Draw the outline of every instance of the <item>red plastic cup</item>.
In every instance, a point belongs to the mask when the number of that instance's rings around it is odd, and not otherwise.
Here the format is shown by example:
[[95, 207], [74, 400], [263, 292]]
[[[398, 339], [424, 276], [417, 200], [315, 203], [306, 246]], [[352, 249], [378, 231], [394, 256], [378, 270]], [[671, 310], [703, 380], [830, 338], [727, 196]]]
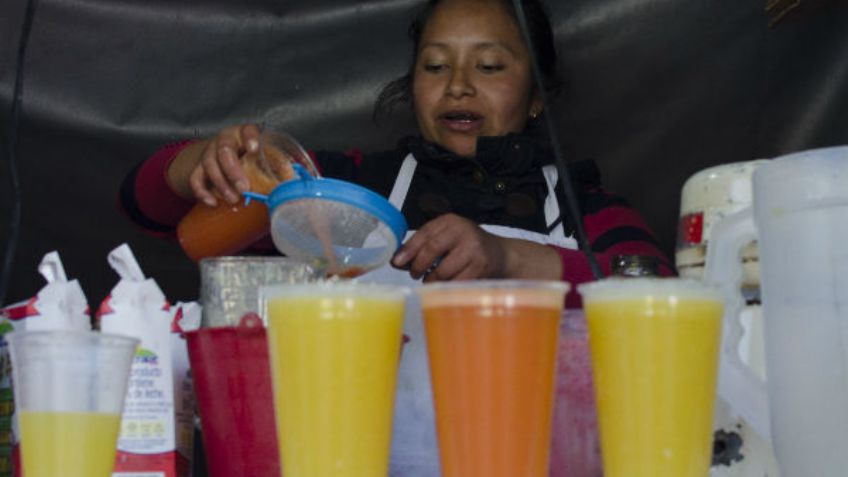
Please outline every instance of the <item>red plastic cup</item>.
[[281, 473], [277, 442], [266, 332], [259, 317], [252, 313], [244, 316], [237, 327], [206, 328], [186, 333], [196, 396], [200, 415], [204, 448], [210, 477], [280, 477]]

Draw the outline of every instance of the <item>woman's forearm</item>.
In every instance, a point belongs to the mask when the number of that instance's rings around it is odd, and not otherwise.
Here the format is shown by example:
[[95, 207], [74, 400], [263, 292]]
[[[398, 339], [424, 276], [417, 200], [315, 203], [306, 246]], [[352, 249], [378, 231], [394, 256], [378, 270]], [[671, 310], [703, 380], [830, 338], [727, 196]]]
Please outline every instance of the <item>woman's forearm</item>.
[[506, 252], [506, 258], [504, 278], [523, 279], [558, 280], [562, 279], [562, 261], [556, 249], [552, 247], [525, 240], [504, 238], [504, 248]]

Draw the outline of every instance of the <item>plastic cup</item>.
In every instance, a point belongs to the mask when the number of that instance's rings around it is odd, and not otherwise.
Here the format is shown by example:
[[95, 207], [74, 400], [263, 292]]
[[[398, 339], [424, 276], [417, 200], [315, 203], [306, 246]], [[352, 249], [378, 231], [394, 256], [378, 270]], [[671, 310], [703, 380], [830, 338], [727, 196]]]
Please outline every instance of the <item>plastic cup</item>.
[[11, 353], [16, 411], [19, 423], [23, 466], [26, 477], [110, 477], [114, 466], [117, 441], [130, 368], [139, 341], [133, 338], [88, 331], [34, 331], [12, 333], [4, 337], [9, 343]]
[[559, 324], [565, 294], [569, 287], [567, 283], [534, 281], [466, 281], [424, 285], [420, 291], [433, 391], [442, 477], [486, 476], [491, 477], [548, 477]]
[[712, 436], [723, 301], [719, 291], [692, 279], [656, 278], [619, 279], [613, 278], [579, 286], [588, 322], [604, 472], [605, 477], [705, 477], [709, 473], [712, 451]]
[[328, 282], [308, 285], [263, 287], [260, 291], [268, 327], [270, 357], [279, 444], [284, 476], [289, 477], [386, 477], [388, 469], [394, 399], [405, 303], [408, 292], [407, 288], [348, 282]]
[[270, 367], [266, 332], [257, 313], [244, 316], [239, 326], [203, 328], [185, 333], [192, 370], [193, 383], [202, 430], [202, 440], [208, 472], [200, 475], [208, 477], [279, 477], [280, 467], [276, 434]]
[[[270, 233], [270, 225], [267, 207], [260, 202], [243, 200], [236, 204], [231, 204], [219, 196], [217, 206], [211, 207], [201, 202], [195, 205], [181, 220], [177, 227], [177, 238], [185, 253], [194, 261], [198, 261], [205, 257], [232, 255], [247, 248]], [[294, 177], [291, 162], [299, 163], [311, 171], [316, 172], [315, 167], [308, 155], [296, 140], [283, 131], [267, 126], [261, 135], [259, 152], [246, 155], [242, 162], [244, 172], [250, 183], [250, 192], [266, 195], [271, 193], [277, 185]]]
[[603, 473], [596, 411], [588, 333], [588, 327], [583, 309], [568, 309], [563, 312], [558, 349], [558, 364], [552, 435], [551, 462], [550, 477], [602, 477]]
[[[257, 202], [230, 204], [222, 198], [218, 198], [218, 204], [213, 207], [201, 202], [197, 203], [181, 220], [177, 227], [178, 240], [185, 253], [194, 261], [211, 256], [232, 255], [248, 247], [268, 234], [270, 225], [266, 206]], [[270, 193], [280, 181], [268, 175], [255, 165], [255, 161], [245, 160], [244, 171], [251, 185], [251, 191], [266, 194]]]

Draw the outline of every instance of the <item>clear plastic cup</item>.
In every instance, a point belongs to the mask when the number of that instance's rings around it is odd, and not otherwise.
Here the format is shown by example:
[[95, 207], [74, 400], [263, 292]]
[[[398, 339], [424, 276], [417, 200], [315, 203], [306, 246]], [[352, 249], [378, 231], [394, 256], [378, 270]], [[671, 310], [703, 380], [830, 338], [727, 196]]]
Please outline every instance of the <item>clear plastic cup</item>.
[[486, 476], [491, 477], [548, 477], [559, 324], [568, 284], [563, 282], [492, 280], [426, 284], [420, 290], [433, 390], [442, 477]]
[[712, 436], [723, 301], [719, 290], [692, 279], [660, 278], [613, 278], [582, 285], [578, 289], [582, 296], [588, 324], [604, 472], [605, 477], [704, 477], [708, 475], [712, 452]]
[[16, 414], [19, 423], [23, 466], [26, 477], [110, 477], [114, 466], [117, 441], [130, 368], [139, 340], [132, 338], [89, 331], [35, 331], [31, 332], [14, 332], [4, 337], [9, 343], [12, 360]]
[[269, 346], [278, 435], [283, 472], [285, 476], [386, 477], [388, 470], [394, 398], [399, 357], [401, 348], [404, 311], [408, 288], [351, 282], [321, 282], [316, 284], [262, 287], [260, 293], [268, 326]]
[[592, 372], [587, 323], [582, 309], [568, 309], [563, 312], [558, 349], [558, 366], [552, 435], [551, 464], [550, 477], [602, 477], [603, 475]]
[[[266, 206], [260, 202], [243, 200], [236, 204], [231, 204], [219, 197], [216, 207], [211, 207], [201, 202], [197, 203], [181, 220], [177, 227], [177, 238], [185, 253], [193, 260], [198, 261], [206, 257], [232, 255], [243, 250], [269, 234], [270, 223]], [[245, 155], [242, 161], [244, 172], [250, 183], [250, 192], [268, 195], [278, 185], [294, 177], [293, 163], [300, 164], [317, 175], [317, 170], [308, 155], [296, 140], [283, 131], [267, 128], [261, 134], [259, 152]]]

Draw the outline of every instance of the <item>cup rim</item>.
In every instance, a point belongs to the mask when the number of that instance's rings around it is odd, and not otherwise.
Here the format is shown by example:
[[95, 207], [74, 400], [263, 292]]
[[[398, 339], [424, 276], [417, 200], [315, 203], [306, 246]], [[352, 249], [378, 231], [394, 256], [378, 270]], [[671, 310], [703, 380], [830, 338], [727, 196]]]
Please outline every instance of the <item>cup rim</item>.
[[565, 296], [571, 287], [568, 282], [547, 280], [513, 279], [483, 279], [433, 283], [425, 284], [418, 291], [421, 298], [421, 304], [424, 309], [449, 306], [496, 307], [528, 307], [550, 309], [563, 309]]
[[309, 262], [286, 256], [262, 255], [228, 255], [226, 256], [219, 256], [205, 257], [200, 260], [198, 264], [206, 264], [210, 265], [214, 264], [245, 263], [271, 263], [273, 264], [282, 263], [313, 268]]
[[468, 280], [425, 283], [420, 288], [420, 293], [442, 290], [477, 289], [505, 290], [510, 289], [540, 289], [554, 291], [561, 291], [566, 294], [571, 288], [570, 283], [564, 281], [531, 279], [480, 279], [478, 280]]
[[411, 293], [411, 288], [401, 285], [382, 284], [368, 281], [327, 279], [307, 283], [275, 284], [259, 286], [258, 294], [261, 301], [283, 297], [298, 296], [310, 296], [330, 298], [350, 295], [354, 293], [363, 296], [377, 296], [390, 299], [406, 299]]
[[584, 302], [612, 300], [632, 299], [634, 295], [669, 298], [685, 296], [685, 297], [723, 302], [724, 297], [720, 289], [716, 286], [697, 279], [685, 277], [637, 277], [631, 278], [611, 277], [600, 280], [581, 284], [576, 287]]
[[110, 333], [106, 333], [95, 330], [21, 330], [8, 333], [2, 336], [9, 344], [49, 337], [58, 339], [58, 343], [63, 343], [67, 344], [75, 339], [88, 339], [91, 341], [96, 341], [103, 345], [114, 347], [137, 347], [142, 343], [140, 339], [122, 334]]

